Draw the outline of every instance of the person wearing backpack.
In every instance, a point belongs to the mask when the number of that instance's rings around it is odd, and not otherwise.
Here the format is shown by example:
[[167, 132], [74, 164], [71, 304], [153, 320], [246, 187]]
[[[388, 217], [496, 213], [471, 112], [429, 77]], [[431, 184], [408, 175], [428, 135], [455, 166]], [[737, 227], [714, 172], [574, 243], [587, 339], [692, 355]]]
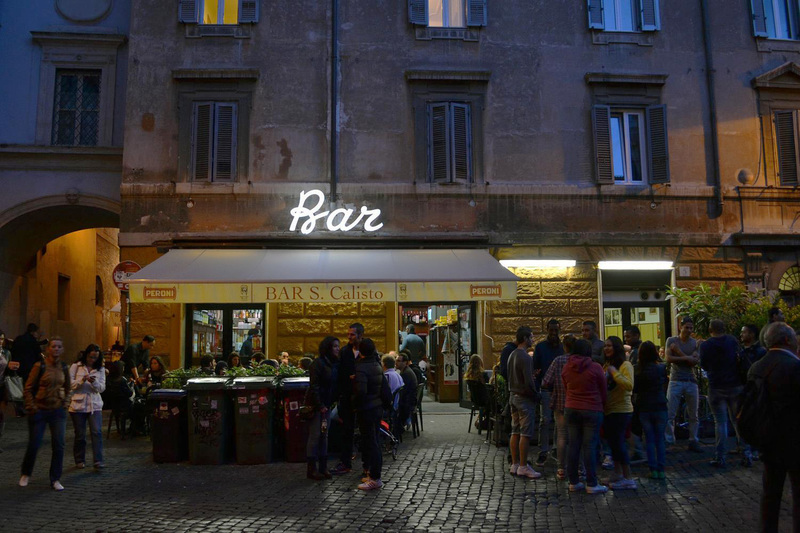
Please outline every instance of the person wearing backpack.
[[24, 392], [25, 404], [29, 427], [29, 440], [22, 466], [22, 474], [18, 484], [22, 487], [27, 487], [33, 471], [37, 453], [44, 435], [45, 427], [49, 425], [52, 442], [52, 454], [49, 474], [51, 487], [58, 492], [65, 489], [60, 482], [63, 466], [63, 458], [65, 446], [66, 412], [70, 390], [70, 379], [66, 365], [60, 360], [64, 351], [63, 342], [60, 337], [52, 337], [47, 344], [44, 360], [34, 364], [26, 382]]
[[788, 473], [792, 487], [793, 531], [800, 531], [800, 432], [800, 359], [797, 355], [798, 339], [792, 328], [783, 322], [774, 322], [765, 329], [764, 338], [768, 353], [752, 365], [748, 373], [748, 383], [745, 393], [754, 386], [758, 393], [745, 398], [745, 402], [755, 400], [763, 405], [748, 406], [743, 404], [739, 419], [746, 407], [756, 407], [755, 412], [759, 413], [760, 430], [759, 446], [764, 467], [762, 481], [762, 492], [760, 506], [761, 532], [777, 532], [784, 482]]

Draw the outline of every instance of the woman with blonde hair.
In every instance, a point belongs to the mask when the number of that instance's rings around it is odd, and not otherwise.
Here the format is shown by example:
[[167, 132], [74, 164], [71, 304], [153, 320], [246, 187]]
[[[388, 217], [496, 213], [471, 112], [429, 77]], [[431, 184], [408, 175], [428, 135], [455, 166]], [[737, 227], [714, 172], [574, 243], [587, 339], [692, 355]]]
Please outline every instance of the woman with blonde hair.
[[477, 381], [486, 384], [486, 376], [484, 370], [482, 358], [477, 354], [473, 354], [470, 358], [467, 369], [464, 375], [464, 380], [469, 381]]
[[95, 468], [99, 469], [104, 468], [102, 438], [102, 416], [103, 402], [101, 395], [106, 389], [106, 378], [102, 352], [96, 344], [90, 344], [81, 354], [79, 360], [71, 366], [69, 371], [72, 395], [69, 407], [69, 412], [72, 419], [75, 433], [75, 439], [73, 449], [74, 460], [77, 468], [84, 468], [85, 464], [86, 442], [86, 425], [89, 424], [93, 455], [93, 463]]

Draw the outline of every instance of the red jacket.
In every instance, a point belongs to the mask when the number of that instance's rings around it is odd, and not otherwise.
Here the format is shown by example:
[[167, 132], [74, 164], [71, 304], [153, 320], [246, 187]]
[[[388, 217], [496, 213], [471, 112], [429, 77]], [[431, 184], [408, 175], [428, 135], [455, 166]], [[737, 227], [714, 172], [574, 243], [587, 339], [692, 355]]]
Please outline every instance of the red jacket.
[[562, 378], [566, 391], [566, 398], [565, 407], [568, 409], [598, 411], [603, 412], [607, 396], [607, 384], [605, 374], [601, 366], [589, 357], [571, 355], [562, 372]]

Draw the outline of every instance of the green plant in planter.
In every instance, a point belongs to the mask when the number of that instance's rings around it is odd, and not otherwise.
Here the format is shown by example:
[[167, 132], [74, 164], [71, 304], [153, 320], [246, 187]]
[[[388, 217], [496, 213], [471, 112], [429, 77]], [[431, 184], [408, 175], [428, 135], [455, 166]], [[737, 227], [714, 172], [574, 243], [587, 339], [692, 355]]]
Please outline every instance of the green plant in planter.
[[741, 327], [740, 321], [745, 312], [758, 296], [754, 293], [750, 292], [745, 288], [737, 286], [729, 287], [723, 283], [717, 291], [702, 283], [695, 288], [667, 288], [668, 297], [674, 300], [678, 315], [691, 317], [694, 324], [694, 331], [697, 338], [704, 339], [709, 337], [709, 327], [710, 321], [716, 318], [723, 320], [727, 327], [729, 333], [737, 334]]
[[251, 368], [250, 373], [251, 376], [258, 376], [271, 377], [277, 375], [277, 369], [272, 366], [268, 364], [262, 364], [260, 365], [255, 365]]
[[235, 378], [238, 377], [245, 377], [251, 375], [249, 369], [245, 367], [229, 367], [226, 372], [226, 376], [231, 376]]

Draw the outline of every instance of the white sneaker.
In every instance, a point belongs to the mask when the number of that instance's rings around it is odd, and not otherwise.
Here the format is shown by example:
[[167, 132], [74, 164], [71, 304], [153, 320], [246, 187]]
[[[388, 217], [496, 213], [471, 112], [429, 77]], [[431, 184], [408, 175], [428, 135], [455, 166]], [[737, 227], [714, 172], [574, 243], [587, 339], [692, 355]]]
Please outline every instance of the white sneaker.
[[585, 490], [587, 494], [600, 494], [605, 493], [608, 491], [608, 487], [600, 484], [598, 484], [592, 487], [587, 486]]
[[517, 474], [518, 476], [523, 477], [530, 479], [539, 479], [542, 475], [541, 473], [536, 471], [532, 468], [526, 465], [518, 467]]
[[575, 485], [571, 484], [569, 486], [569, 491], [572, 492], [577, 492], [585, 490], [585, 484], [581, 482], [576, 483]]
[[623, 478], [619, 480], [609, 484], [610, 488], [614, 490], [634, 490], [638, 488], [637, 484], [635, 480]]
[[610, 470], [614, 468], [614, 462], [611, 456], [610, 455], [606, 455], [603, 462], [601, 466], [605, 469]]
[[517, 475], [520, 467], [520, 465], [515, 463], [511, 465], [510, 470], [511, 475]]
[[372, 490], [379, 489], [383, 487], [383, 482], [379, 479], [376, 480], [371, 479], [357, 486], [359, 490], [367, 491]]
[[25, 487], [29, 484], [30, 476], [24, 475], [22, 475], [19, 481], [19, 486], [21, 487]]
[[56, 491], [63, 491], [64, 489], [63, 485], [58, 480], [52, 483], [52, 488]]

